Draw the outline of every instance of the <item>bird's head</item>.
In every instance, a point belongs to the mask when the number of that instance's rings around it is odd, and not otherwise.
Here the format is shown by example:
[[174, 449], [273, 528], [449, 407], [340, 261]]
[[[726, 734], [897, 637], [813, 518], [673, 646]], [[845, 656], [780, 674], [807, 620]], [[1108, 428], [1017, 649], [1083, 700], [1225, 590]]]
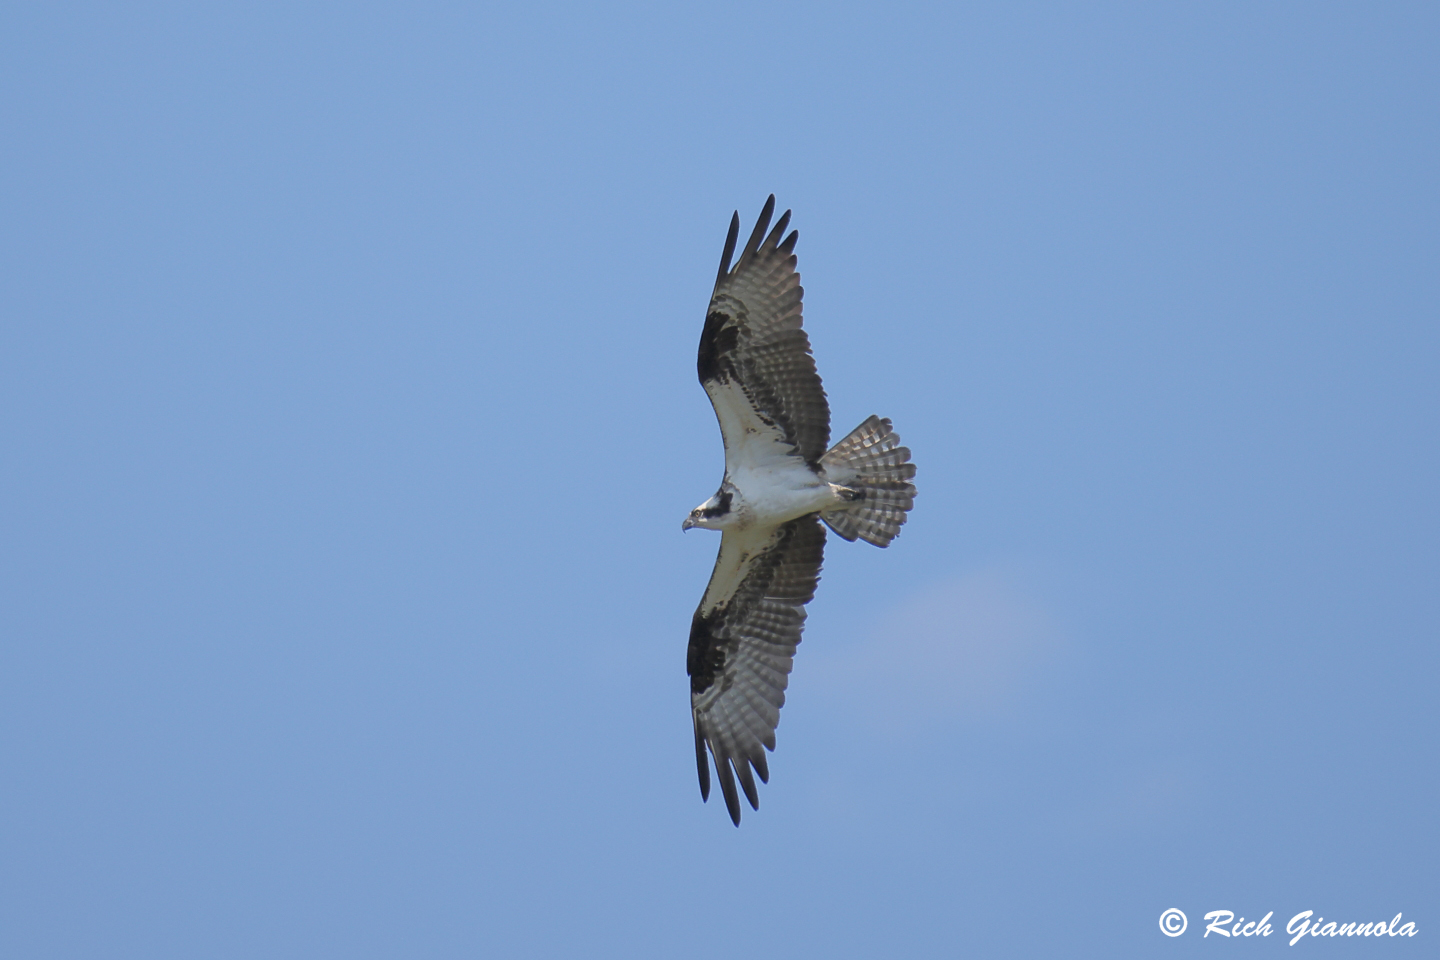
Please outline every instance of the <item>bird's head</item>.
[[731, 509], [732, 495], [728, 490], [722, 489], [713, 497], [693, 510], [682, 523], [682, 531], [697, 527], [708, 529], [722, 530], [734, 518]]

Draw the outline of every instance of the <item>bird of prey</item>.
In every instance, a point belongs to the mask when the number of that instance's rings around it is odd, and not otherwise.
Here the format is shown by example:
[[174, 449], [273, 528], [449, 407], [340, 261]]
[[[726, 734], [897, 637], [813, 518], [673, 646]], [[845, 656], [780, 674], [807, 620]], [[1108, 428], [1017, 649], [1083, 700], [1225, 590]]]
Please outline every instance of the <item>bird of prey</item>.
[[767, 749], [772, 751], [793, 660], [822, 564], [826, 525], [846, 541], [860, 539], [883, 548], [898, 534], [913, 504], [915, 467], [888, 420], [872, 416], [829, 449], [829, 407], [802, 323], [802, 292], [794, 252], [798, 231], [785, 236], [789, 210], [768, 230], [776, 202], [771, 194], [735, 266], [730, 267], [739, 232], [738, 212], [732, 217], [698, 350], [698, 376], [716, 412], [725, 448], [725, 473], [717, 494], [691, 512], [681, 525], [723, 531], [713, 574], [693, 618], [687, 656], [697, 763], [702, 799], [709, 800], [709, 747], [731, 819], [738, 827], [741, 817], [736, 778], [753, 810], [759, 807], [753, 772], [768, 783]]

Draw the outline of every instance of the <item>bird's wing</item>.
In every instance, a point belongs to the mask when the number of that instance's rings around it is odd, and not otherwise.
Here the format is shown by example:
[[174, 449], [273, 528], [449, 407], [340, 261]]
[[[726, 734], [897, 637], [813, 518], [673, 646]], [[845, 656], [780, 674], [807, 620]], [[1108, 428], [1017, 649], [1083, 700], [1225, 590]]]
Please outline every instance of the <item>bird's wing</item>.
[[782, 237], [791, 217], [788, 210], [766, 235], [776, 200], [771, 194], [733, 270], [730, 265], [739, 231], [738, 213], [733, 216], [698, 351], [698, 375], [715, 408], [726, 447], [728, 467], [731, 457], [746, 456], [746, 448], [758, 444], [781, 449], [749, 451], [750, 459], [759, 461], [777, 453], [800, 456], [814, 467], [827, 449], [829, 437], [829, 408], [802, 323], [802, 289], [793, 251], [799, 232]]
[[825, 533], [817, 514], [811, 514], [762, 532], [725, 531], [713, 575], [693, 620], [687, 658], [690, 679], [697, 762], [702, 798], [708, 799], [710, 784], [707, 744], [714, 761], [730, 816], [738, 827], [741, 814], [735, 782], [736, 775], [752, 807], [758, 810], [758, 797], [751, 768], [768, 783], [765, 749], [774, 750], [777, 725], [796, 648], [800, 641], [808, 603], [813, 597], [822, 563]]

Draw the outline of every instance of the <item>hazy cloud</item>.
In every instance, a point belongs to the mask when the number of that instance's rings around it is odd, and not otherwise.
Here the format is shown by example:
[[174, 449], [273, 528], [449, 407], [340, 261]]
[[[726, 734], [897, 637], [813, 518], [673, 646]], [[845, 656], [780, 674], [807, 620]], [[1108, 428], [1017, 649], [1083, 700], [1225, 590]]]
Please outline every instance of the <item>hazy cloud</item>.
[[954, 575], [904, 598], [875, 624], [868, 639], [856, 648], [837, 655], [828, 665], [834, 674], [833, 685], [888, 732], [955, 719], [995, 720], [1011, 717], [1048, 667], [1058, 660], [1064, 646], [1061, 633], [1039, 604], [1017, 585], [1016, 578], [995, 569]]

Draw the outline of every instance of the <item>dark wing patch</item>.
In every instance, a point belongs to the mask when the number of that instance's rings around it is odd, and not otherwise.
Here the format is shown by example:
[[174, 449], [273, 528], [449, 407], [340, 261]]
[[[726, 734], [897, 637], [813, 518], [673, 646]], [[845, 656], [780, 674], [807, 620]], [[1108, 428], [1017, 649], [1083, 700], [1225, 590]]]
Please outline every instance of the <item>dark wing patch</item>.
[[771, 194], [733, 270], [729, 266], [739, 232], [738, 212], [732, 220], [698, 351], [697, 369], [701, 383], [724, 381], [738, 383], [761, 416], [778, 426], [799, 454], [814, 467], [825, 452], [829, 442], [829, 407], [802, 323], [802, 290], [793, 251], [799, 234], [795, 230], [781, 240], [792, 216], [788, 210], [766, 234], [776, 202]]
[[694, 616], [687, 656], [701, 797], [708, 800], [710, 780], [706, 746], [712, 755], [730, 816], [737, 827], [741, 817], [736, 777], [752, 808], [758, 809], [758, 796], [751, 770], [768, 783], [765, 750], [775, 748], [775, 732], [806, 615], [805, 605], [813, 598], [823, 559], [825, 531], [815, 513], [779, 526], [761, 554], [751, 560], [749, 570], [731, 598], [705, 612], [705, 600]]

